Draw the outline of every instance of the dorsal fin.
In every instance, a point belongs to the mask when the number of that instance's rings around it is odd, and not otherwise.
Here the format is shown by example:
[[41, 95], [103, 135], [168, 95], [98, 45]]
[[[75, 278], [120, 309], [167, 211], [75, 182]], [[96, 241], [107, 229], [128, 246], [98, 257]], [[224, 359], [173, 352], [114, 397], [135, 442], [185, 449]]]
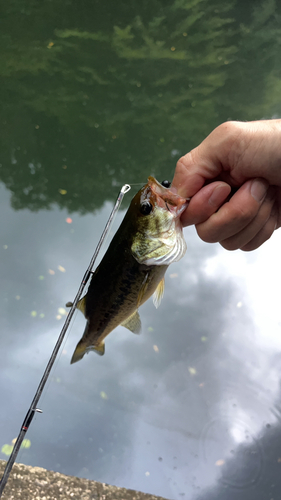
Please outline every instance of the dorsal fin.
[[138, 311], [135, 311], [132, 315], [128, 317], [125, 321], [120, 324], [134, 333], [139, 334], [141, 330], [141, 322], [140, 317]]
[[153, 302], [156, 308], [158, 308], [161, 302], [163, 295], [164, 295], [165, 283], [164, 276], [161, 281], [159, 283], [153, 295]]

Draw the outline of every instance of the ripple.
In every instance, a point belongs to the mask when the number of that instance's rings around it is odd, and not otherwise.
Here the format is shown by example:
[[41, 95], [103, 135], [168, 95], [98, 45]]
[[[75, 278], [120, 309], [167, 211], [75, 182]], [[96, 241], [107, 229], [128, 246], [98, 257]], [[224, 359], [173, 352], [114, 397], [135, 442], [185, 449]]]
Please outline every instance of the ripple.
[[[226, 416], [221, 416], [210, 421], [204, 428], [201, 435], [200, 444], [202, 454], [209, 467], [215, 469], [219, 474], [219, 481], [229, 487], [240, 489], [245, 489], [250, 487], [257, 483], [262, 473], [264, 460], [262, 449], [259, 443], [249, 431], [248, 424], [236, 418], [230, 418]], [[239, 435], [244, 437], [243, 442], [237, 443], [233, 434], [234, 427], [239, 433]]]

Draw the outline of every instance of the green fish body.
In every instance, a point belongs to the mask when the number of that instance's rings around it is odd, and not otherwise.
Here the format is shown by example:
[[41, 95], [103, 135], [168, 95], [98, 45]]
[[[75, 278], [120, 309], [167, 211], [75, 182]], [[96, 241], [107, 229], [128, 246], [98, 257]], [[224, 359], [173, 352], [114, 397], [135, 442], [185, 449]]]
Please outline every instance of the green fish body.
[[79, 361], [87, 351], [93, 350], [100, 354], [104, 354], [104, 338], [120, 324], [135, 333], [140, 333], [141, 325], [138, 308], [154, 293], [154, 303], [157, 308], [164, 292], [164, 275], [170, 263], [178, 260], [185, 254], [186, 246], [182, 233], [182, 227], [180, 221], [180, 215], [187, 206], [187, 201], [161, 185], [153, 177], [149, 177], [148, 182], [134, 197], [127, 212], [108, 249], [100, 264], [93, 274], [87, 293], [79, 302], [77, 306], [83, 313], [87, 321], [84, 333], [76, 348], [71, 360], [71, 364]]

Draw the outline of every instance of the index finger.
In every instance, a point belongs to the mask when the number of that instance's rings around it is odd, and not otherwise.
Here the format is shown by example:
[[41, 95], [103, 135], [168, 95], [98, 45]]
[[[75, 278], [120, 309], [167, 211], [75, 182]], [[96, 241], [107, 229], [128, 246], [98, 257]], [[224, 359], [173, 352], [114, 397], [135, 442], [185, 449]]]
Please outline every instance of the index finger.
[[232, 237], [248, 226], [250, 222], [254, 219], [259, 211], [268, 189], [268, 182], [261, 178], [246, 181], [231, 198], [228, 202], [224, 203], [218, 211], [212, 215], [205, 221], [197, 225], [197, 232], [202, 240], [211, 243], [222, 241]]

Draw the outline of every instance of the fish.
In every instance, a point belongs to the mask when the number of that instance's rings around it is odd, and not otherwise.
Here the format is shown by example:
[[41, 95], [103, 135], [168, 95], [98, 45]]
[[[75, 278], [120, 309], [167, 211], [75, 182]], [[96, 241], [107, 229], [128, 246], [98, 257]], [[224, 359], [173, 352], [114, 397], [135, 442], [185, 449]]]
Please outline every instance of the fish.
[[71, 364], [80, 361], [87, 352], [94, 351], [100, 355], [104, 355], [105, 349], [104, 338], [118, 326], [122, 325], [134, 333], [141, 333], [141, 323], [138, 308], [153, 295], [154, 306], [159, 307], [164, 291], [164, 275], [169, 265], [181, 259], [186, 251], [186, 244], [183, 234], [180, 216], [188, 204], [188, 200], [175, 193], [168, 187], [169, 183], [165, 181], [161, 184], [151, 175], [146, 183], [133, 198], [127, 211], [102, 260], [92, 275], [89, 287], [85, 296], [78, 302], [76, 307], [83, 313], [87, 321], [83, 335], [76, 347], [71, 360]]

